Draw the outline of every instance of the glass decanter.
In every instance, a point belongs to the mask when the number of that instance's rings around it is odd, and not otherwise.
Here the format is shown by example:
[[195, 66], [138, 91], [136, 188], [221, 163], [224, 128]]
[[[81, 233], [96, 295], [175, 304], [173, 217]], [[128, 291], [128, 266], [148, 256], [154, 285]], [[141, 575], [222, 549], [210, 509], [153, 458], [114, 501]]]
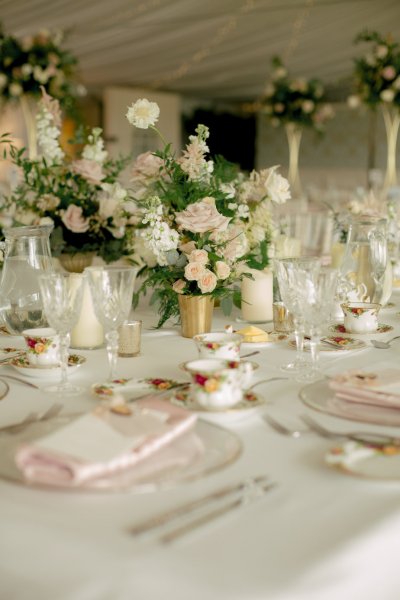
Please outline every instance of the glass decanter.
[[39, 284], [39, 275], [53, 271], [53, 265], [49, 239], [53, 226], [26, 226], [4, 228], [5, 242], [0, 243], [4, 253], [4, 261], [0, 286], [0, 313], [4, 324], [8, 332], [13, 335], [20, 335], [23, 330], [33, 328], [47, 326], [47, 320], [44, 314]]
[[352, 218], [350, 222], [345, 250], [340, 270], [340, 280], [339, 287], [341, 300], [375, 302], [381, 303], [384, 291], [383, 286], [387, 263], [386, 219], [372, 216], [358, 216]]

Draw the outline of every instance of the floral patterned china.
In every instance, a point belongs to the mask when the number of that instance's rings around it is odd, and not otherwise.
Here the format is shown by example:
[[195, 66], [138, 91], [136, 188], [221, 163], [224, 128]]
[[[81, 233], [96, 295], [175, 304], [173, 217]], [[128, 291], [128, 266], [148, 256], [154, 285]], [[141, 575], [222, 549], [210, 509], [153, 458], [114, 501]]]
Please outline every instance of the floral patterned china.
[[[353, 333], [346, 329], [345, 325], [340, 323], [332, 325], [328, 329], [333, 333], [346, 334]], [[393, 326], [386, 324], [378, 324], [376, 331], [373, 331], [374, 335], [379, 334], [387, 333], [393, 330]], [[371, 332], [358, 332], [357, 335], [368, 334]]]
[[240, 348], [243, 337], [237, 333], [216, 333], [212, 332], [203, 334], [195, 335], [193, 338], [199, 353], [200, 358], [212, 358], [234, 360], [240, 359]]
[[388, 445], [380, 448], [352, 441], [349, 441], [342, 445], [331, 448], [325, 458], [327, 464], [335, 467], [346, 473], [364, 477], [385, 480], [400, 480], [400, 446]]
[[175, 380], [157, 377], [152, 378], [145, 378], [141, 379], [129, 378], [122, 378], [116, 379], [110, 382], [96, 383], [91, 388], [93, 393], [99, 398], [107, 399], [117, 395], [129, 395], [128, 399], [135, 400], [135, 397], [146, 393], [151, 394], [151, 392], [161, 392], [171, 390], [177, 387], [180, 387], [184, 384]]
[[378, 327], [378, 315], [381, 305], [377, 303], [357, 302], [353, 302], [349, 303], [345, 303], [341, 304], [344, 315], [344, 325], [347, 331], [351, 333], [358, 333], [375, 332]]
[[[366, 343], [362, 340], [350, 337], [338, 336], [327, 336], [322, 338], [319, 346], [319, 350], [325, 352], [339, 352], [362, 349], [367, 347]], [[305, 338], [304, 345], [304, 350], [309, 351], [310, 349], [309, 339]], [[296, 344], [295, 340], [290, 340], [289, 345], [294, 348], [296, 348]]]
[[[60, 378], [60, 365], [42, 366], [31, 365], [25, 353], [15, 358], [11, 359], [9, 364], [22, 374], [31, 377], [45, 380], [46, 379]], [[86, 362], [86, 358], [77, 354], [70, 354], [68, 358], [68, 372], [71, 374], [83, 364]]]

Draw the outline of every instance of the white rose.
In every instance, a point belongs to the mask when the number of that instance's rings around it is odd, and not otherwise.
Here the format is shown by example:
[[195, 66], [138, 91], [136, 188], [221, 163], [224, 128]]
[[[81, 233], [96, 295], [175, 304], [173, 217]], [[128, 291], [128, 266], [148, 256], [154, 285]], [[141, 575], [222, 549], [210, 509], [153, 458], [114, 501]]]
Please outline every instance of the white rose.
[[395, 96], [395, 92], [393, 89], [387, 88], [389, 89], [384, 90], [380, 93], [380, 97], [383, 102], [385, 102], [389, 103], [393, 101]]
[[186, 265], [184, 273], [185, 277], [188, 281], [198, 281], [203, 275], [207, 269], [205, 269], [203, 264], [196, 262], [190, 262]]
[[210, 293], [214, 290], [217, 284], [217, 278], [215, 274], [209, 270], [205, 269], [201, 277], [197, 282], [197, 284], [203, 294]]
[[268, 194], [272, 201], [278, 204], [282, 204], [291, 198], [290, 187], [288, 180], [276, 172], [274, 167], [270, 171], [270, 172], [265, 185], [268, 192]]
[[217, 274], [218, 279], [224, 280], [228, 278], [231, 272], [231, 270], [228, 264], [222, 261], [217, 261], [215, 264], [216, 276]]

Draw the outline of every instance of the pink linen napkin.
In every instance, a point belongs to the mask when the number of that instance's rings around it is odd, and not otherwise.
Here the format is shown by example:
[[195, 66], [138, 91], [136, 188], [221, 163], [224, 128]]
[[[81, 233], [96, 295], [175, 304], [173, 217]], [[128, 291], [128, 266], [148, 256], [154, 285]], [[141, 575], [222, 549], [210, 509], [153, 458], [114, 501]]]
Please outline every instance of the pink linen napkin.
[[364, 369], [350, 370], [332, 377], [329, 382], [329, 387], [335, 391], [336, 397], [349, 401], [368, 404], [390, 408], [400, 408], [400, 369], [376, 365], [374, 369]]
[[83, 415], [67, 425], [29, 444], [22, 445], [16, 452], [15, 461], [27, 481], [53, 485], [72, 486], [79, 486], [90, 480], [114, 474], [134, 466], [194, 427], [197, 416], [154, 396], [130, 405], [132, 413], [128, 415], [117, 414], [104, 407], [98, 407], [95, 411]]

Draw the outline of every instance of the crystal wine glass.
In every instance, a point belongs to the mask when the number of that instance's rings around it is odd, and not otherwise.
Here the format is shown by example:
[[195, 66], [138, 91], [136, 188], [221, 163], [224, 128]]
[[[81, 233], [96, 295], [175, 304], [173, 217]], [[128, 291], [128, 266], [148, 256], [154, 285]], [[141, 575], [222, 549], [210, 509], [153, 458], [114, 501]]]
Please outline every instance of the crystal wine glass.
[[280, 367], [283, 370], [296, 373], [303, 368], [305, 359], [303, 355], [304, 335], [304, 329], [303, 304], [298, 293], [293, 284], [294, 277], [296, 272], [303, 273], [318, 271], [322, 261], [317, 257], [301, 257], [299, 258], [289, 258], [279, 259], [275, 261], [275, 267], [281, 298], [286, 307], [292, 315], [294, 327], [294, 333], [296, 344], [296, 360]]
[[134, 267], [89, 267], [85, 269], [91, 290], [95, 313], [98, 319], [105, 329], [106, 345], [110, 369], [109, 374], [109, 382], [116, 378], [115, 377], [118, 353], [118, 342], [119, 338], [118, 329], [127, 318], [131, 308], [135, 281], [138, 269]]
[[59, 334], [61, 374], [61, 379], [59, 383], [46, 388], [47, 391], [55, 392], [63, 394], [75, 394], [82, 391], [81, 387], [71, 384], [68, 380], [68, 363], [69, 353], [70, 333], [78, 320], [82, 305], [83, 289], [82, 281], [71, 277], [69, 273], [64, 273], [52, 272], [54, 273], [44, 274], [39, 276], [39, 283], [44, 309], [49, 325]]
[[303, 314], [305, 331], [310, 337], [310, 344], [311, 362], [295, 376], [298, 381], [314, 381], [320, 378], [322, 375], [319, 365], [319, 344], [323, 327], [331, 321], [334, 306], [339, 274], [338, 270], [328, 267], [322, 266], [319, 271], [297, 272], [292, 282], [293, 287], [303, 306]]

